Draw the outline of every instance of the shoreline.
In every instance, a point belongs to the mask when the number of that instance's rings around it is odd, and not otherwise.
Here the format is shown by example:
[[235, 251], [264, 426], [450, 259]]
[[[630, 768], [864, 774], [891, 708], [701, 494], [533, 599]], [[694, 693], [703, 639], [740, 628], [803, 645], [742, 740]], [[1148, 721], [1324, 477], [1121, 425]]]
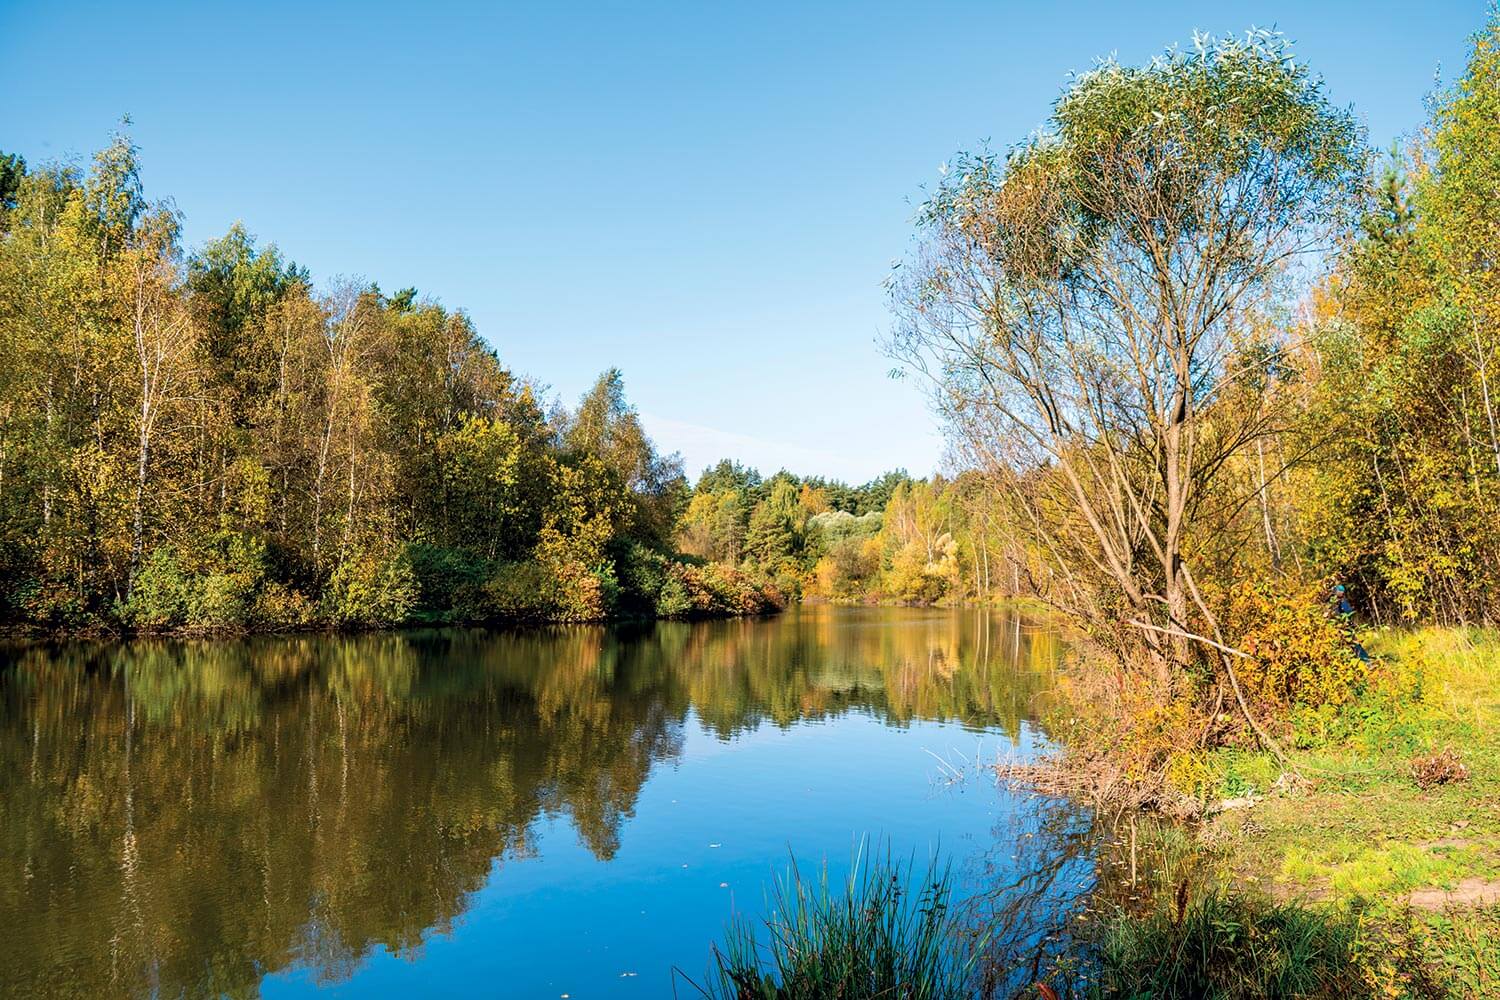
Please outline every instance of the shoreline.
[[772, 618], [784, 613], [786, 607], [765, 611], [679, 616], [623, 616], [588, 619], [484, 619], [441, 621], [409, 621], [400, 623], [364, 626], [342, 625], [321, 625], [233, 629], [201, 629], [183, 628], [166, 630], [91, 628], [72, 630], [32, 630], [25, 627], [0, 626], [0, 641], [68, 642], [73, 641], [125, 641], [143, 639], [206, 640], [232, 640], [271, 636], [322, 636], [329, 637], [402, 633], [431, 629], [461, 629], [520, 630], [572, 626], [596, 626], [607, 627], [654, 624], [661, 622], [681, 622], [685, 623]]
[[[1390, 996], [1485, 997], [1500, 991], [1500, 728], [1500, 629], [1424, 628], [1404, 631], [1376, 630], [1365, 637], [1376, 659], [1417, 681], [1392, 693], [1373, 684], [1347, 712], [1349, 725], [1321, 743], [1290, 733], [1284, 766], [1268, 750], [1214, 749], [1197, 754], [1197, 787], [1177, 790], [1197, 803], [1196, 810], [1164, 809], [1153, 793], [1125, 779], [1118, 764], [1058, 739], [1059, 752], [1037, 763], [996, 765], [997, 780], [1043, 794], [1068, 797], [1129, 823], [1164, 823], [1185, 833], [1184, 855], [1172, 862], [1208, 872], [1202, 892], [1244, 902], [1259, 922], [1283, 920], [1290, 914], [1331, 923], [1353, 921], [1358, 930], [1350, 956], [1368, 984]], [[1114, 935], [1145, 934], [1159, 915], [1121, 907], [1110, 915]], [[1433, 759], [1447, 766], [1435, 778], [1429, 772]]]

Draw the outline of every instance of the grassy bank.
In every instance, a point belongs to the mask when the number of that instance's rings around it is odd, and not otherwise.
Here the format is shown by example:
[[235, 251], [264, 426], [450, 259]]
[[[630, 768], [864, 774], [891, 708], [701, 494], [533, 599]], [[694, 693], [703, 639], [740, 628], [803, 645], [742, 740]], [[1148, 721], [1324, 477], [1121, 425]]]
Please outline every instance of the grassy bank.
[[[1212, 806], [1234, 805], [1213, 813], [1196, 831], [1200, 845], [1226, 882], [1322, 914], [1361, 912], [1360, 944], [1370, 976], [1389, 987], [1390, 995], [1500, 997], [1500, 728], [1500, 632], [1472, 629], [1430, 629], [1414, 632], [1375, 632], [1365, 641], [1378, 666], [1363, 694], [1334, 715], [1298, 720], [1286, 764], [1295, 779], [1276, 781], [1284, 769], [1269, 754], [1222, 750], [1204, 754], [1190, 771], [1200, 776], [1196, 793]], [[1415, 960], [1430, 976], [1427, 986], [1407, 982], [1397, 967]]]

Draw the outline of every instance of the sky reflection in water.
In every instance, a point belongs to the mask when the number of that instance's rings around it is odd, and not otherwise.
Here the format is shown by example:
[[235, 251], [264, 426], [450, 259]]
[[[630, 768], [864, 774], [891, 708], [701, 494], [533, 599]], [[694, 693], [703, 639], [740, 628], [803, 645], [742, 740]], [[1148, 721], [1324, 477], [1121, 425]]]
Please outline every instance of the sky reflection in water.
[[1033, 694], [1050, 683], [1058, 640], [1034, 623], [971, 611], [805, 608], [771, 620], [499, 633], [476, 630], [214, 642], [148, 642], [0, 648], [0, 920], [11, 940], [0, 959], [0, 994], [421, 996], [461, 992], [527, 997], [670, 996], [672, 967], [699, 977], [729, 915], [763, 910], [766, 888], [794, 854], [805, 868], [844, 870], [862, 838], [920, 862], [941, 849], [971, 884], [1005, 876], [1020, 828], [1038, 830], [1036, 801], [999, 792], [988, 778], [949, 783], [934, 754], [954, 762], [1033, 752], [1043, 737], [1026, 719]]

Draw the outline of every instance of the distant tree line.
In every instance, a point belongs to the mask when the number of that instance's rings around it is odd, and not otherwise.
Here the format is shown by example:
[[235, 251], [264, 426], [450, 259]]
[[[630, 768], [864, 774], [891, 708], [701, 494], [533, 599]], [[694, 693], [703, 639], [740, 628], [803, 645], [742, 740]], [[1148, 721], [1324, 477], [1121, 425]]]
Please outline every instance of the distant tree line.
[[1027, 596], [1031, 592], [1013, 567], [1011, 540], [998, 529], [1000, 514], [995, 505], [1001, 498], [981, 471], [965, 471], [950, 479], [939, 475], [920, 480], [899, 469], [857, 487], [819, 477], [799, 477], [783, 470], [766, 479], [759, 472], [727, 460], [704, 472], [695, 486], [678, 523], [677, 545], [682, 551], [707, 560], [740, 567], [790, 597], [838, 602], [915, 604], [962, 603]]

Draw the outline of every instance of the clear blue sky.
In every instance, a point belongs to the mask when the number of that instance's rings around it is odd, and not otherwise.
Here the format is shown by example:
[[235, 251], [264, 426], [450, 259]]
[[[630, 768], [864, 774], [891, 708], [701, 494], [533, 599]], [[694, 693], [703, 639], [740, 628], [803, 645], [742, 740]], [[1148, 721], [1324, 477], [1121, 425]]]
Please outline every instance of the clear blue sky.
[[1111, 51], [1134, 63], [1197, 29], [1236, 33], [1251, 25], [1280, 27], [1328, 81], [1335, 101], [1355, 105], [1379, 145], [1418, 126], [1437, 71], [1450, 81], [1485, 13], [1483, 1], [1419, 3], [787, 3], [585, 4], [69, 3], [0, 1], [0, 147], [38, 161], [87, 157], [125, 112], [132, 116], [149, 195], [174, 197], [194, 245], [241, 221], [322, 279], [359, 274], [389, 291], [408, 285], [470, 313], [506, 363], [572, 401], [604, 367], [617, 365], [658, 444], [683, 453], [691, 474], [722, 454], [762, 466], [864, 480], [891, 466], [929, 473], [942, 458], [937, 426], [914, 387], [890, 380], [876, 342], [889, 321], [880, 282], [911, 241], [911, 210], [945, 158], [986, 138], [1003, 147], [1040, 125], [1068, 75]]

